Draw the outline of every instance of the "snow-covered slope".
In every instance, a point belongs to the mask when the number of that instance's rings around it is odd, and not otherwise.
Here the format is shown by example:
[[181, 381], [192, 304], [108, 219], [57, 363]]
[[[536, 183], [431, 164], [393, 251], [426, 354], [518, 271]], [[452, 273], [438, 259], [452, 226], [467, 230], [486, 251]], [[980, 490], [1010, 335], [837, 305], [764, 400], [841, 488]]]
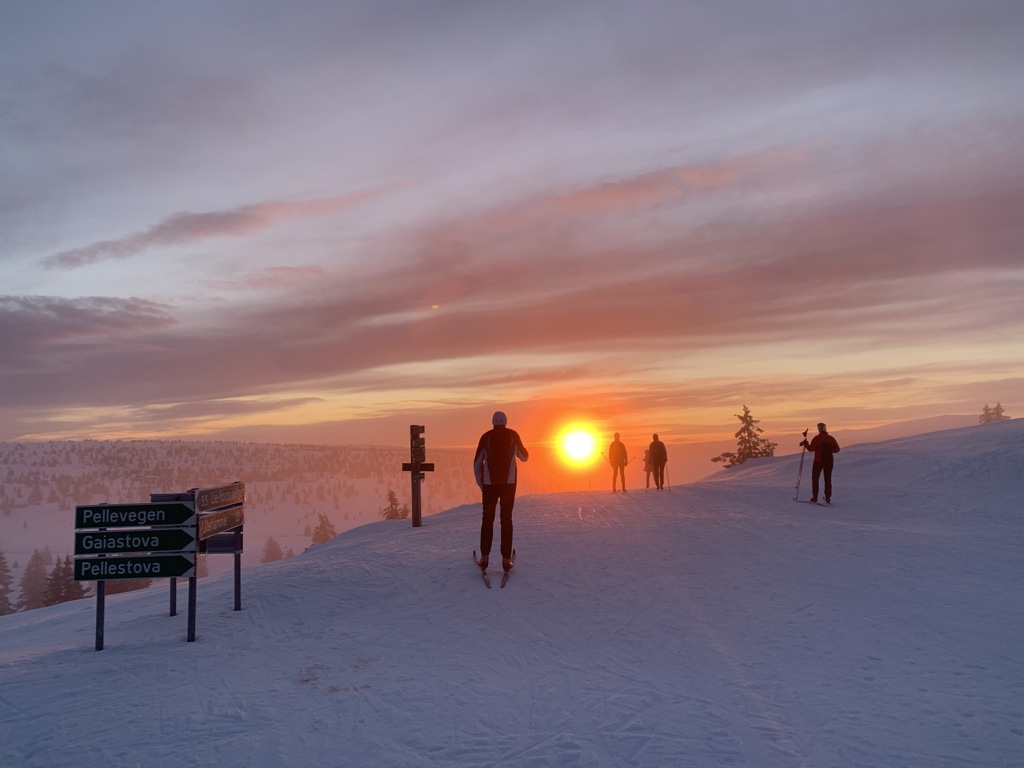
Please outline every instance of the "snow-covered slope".
[[94, 603], [88, 600], [0, 618], [0, 766], [96, 768], [118, 766], [773, 766], [883, 766], [897, 768], [1021, 765], [1024, 761], [1024, 607], [1021, 506], [1024, 420], [844, 449], [837, 458], [835, 508], [793, 503], [795, 456], [753, 462], [670, 492], [580, 493], [526, 496], [516, 506], [517, 566], [507, 589], [486, 590], [469, 557], [477, 543], [478, 507], [464, 506], [427, 518], [418, 530], [403, 522], [379, 522], [349, 532], [296, 558], [244, 570], [242, 612], [233, 612], [230, 576], [214, 577], [200, 584], [197, 643], [185, 643], [185, 616], [168, 617], [165, 587], [108, 598], [105, 651], [93, 651]]

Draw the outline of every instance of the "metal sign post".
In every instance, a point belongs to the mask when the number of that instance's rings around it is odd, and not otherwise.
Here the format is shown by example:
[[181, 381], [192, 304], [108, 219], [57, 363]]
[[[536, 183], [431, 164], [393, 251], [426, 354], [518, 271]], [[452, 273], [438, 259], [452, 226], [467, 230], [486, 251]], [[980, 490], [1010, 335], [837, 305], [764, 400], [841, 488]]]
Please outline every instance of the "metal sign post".
[[[105, 585], [106, 580], [168, 578], [170, 582], [170, 616], [177, 615], [176, 579], [189, 578], [187, 642], [195, 641], [197, 589], [196, 553], [229, 551], [235, 555], [235, 610], [241, 610], [241, 560], [243, 536], [245, 485], [238, 482], [224, 486], [192, 490], [176, 494], [151, 494], [149, 503], [79, 505], [75, 507], [74, 562], [75, 581], [96, 581], [96, 651], [104, 647]], [[208, 548], [206, 543], [224, 535], [230, 539], [229, 548]]]

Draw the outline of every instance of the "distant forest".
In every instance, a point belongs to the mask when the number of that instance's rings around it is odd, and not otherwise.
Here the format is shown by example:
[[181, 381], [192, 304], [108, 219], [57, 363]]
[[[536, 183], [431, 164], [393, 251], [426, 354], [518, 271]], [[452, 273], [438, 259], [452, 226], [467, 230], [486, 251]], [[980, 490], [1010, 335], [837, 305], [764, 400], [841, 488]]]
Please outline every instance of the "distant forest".
[[[396, 502], [404, 512], [411, 500], [411, 476], [400, 467], [409, 457], [408, 447], [261, 444], [257, 443], [135, 440], [113, 441], [77, 441], [0, 443], [0, 615], [82, 596], [74, 583], [68, 583], [67, 571], [73, 544], [75, 506], [84, 504], [146, 502], [152, 493], [171, 493], [241, 481], [246, 484], [244, 565], [251, 565], [297, 553], [333, 534], [375, 521], [394, 518]], [[424, 515], [479, 501], [471, 467], [471, 451], [432, 448], [428, 445], [426, 458], [436, 466], [427, 476], [422, 494]], [[226, 559], [210, 555], [211, 569]]]

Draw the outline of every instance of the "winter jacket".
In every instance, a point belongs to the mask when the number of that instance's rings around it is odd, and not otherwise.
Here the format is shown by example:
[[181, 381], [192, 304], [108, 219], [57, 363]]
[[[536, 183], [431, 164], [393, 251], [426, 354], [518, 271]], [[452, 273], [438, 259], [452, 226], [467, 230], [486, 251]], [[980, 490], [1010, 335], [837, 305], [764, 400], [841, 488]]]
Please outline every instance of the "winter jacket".
[[829, 464], [833, 462], [832, 455], [840, 451], [840, 447], [835, 438], [826, 432], [817, 434], [809, 443], [804, 441], [807, 450], [813, 451], [815, 455], [814, 461]]
[[614, 440], [609, 447], [609, 463], [613, 466], [624, 466], [628, 463], [627, 450], [624, 444], [619, 440]]
[[500, 424], [482, 435], [479, 441], [474, 460], [474, 472], [478, 486], [491, 485], [514, 484], [517, 480], [517, 471], [516, 458], [524, 461], [528, 461], [528, 453], [517, 432]]
[[663, 465], [667, 462], [667, 450], [665, 445], [661, 440], [651, 441], [649, 448], [649, 459], [652, 466]]

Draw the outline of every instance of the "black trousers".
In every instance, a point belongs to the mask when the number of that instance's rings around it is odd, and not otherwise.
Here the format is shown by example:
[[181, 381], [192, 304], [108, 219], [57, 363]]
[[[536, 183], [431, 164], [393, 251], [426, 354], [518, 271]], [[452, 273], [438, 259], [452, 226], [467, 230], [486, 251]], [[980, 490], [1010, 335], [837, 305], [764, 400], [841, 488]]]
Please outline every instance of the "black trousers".
[[663, 489], [664, 483], [664, 478], [665, 464], [661, 463], [654, 463], [652, 466], [655, 481], [657, 489]]
[[616, 488], [616, 484], [617, 478], [621, 478], [622, 489], [625, 490], [624, 465], [612, 465], [613, 477], [612, 483], [613, 487], [613, 492]]
[[822, 473], [824, 473], [824, 496], [826, 500], [830, 500], [832, 495], [832, 480], [833, 462], [815, 461], [812, 468], [812, 498], [817, 499], [819, 491], [819, 479]]
[[480, 539], [480, 549], [482, 555], [489, 555], [492, 546], [494, 518], [500, 501], [500, 550], [503, 558], [510, 558], [512, 553], [513, 530], [512, 513], [515, 501], [516, 484], [484, 485], [482, 489], [482, 521]]

